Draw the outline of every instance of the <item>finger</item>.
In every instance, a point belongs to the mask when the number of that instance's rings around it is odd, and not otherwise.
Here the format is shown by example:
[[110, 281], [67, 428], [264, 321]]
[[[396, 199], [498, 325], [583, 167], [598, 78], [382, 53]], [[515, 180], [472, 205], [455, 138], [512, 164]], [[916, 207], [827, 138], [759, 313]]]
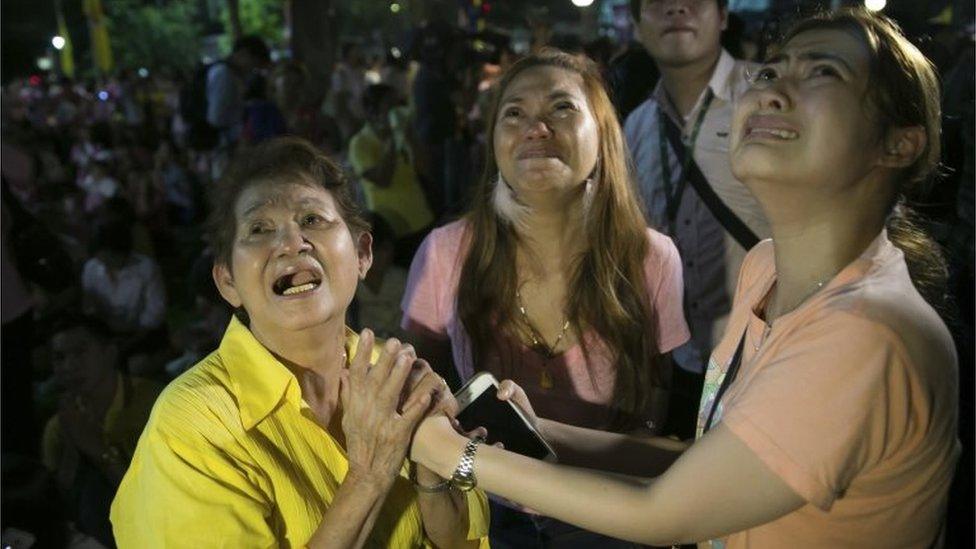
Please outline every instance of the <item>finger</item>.
[[351, 403], [350, 384], [349, 374], [343, 375], [341, 373], [339, 378], [340, 384], [339, 391], [343, 409], [347, 411], [350, 403]]
[[355, 356], [350, 362], [349, 369], [352, 374], [359, 377], [364, 377], [370, 366], [370, 360], [373, 353], [373, 349], [375, 341], [374, 333], [368, 329], [364, 329], [360, 334]]
[[425, 393], [413, 398], [409, 399], [405, 405], [402, 414], [402, 418], [411, 429], [416, 426], [423, 417], [430, 403], [431, 396]]
[[[412, 366], [416, 360], [416, 355], [411, 346], [405, 346], [396, 356], [393, 366], [383, 381], [380, 393], [384, 400], [392, 400], [399, 403], [408, 376], [412, 374]], [[422, 378], [414, 387], [418, 386], [423, 383], [425, 378]]]
[[500, 400], [508, 400], [512, 398], [515, 394], [517, 386], [512, 380], [507, 379], [500, 382], [497, 392], [497, 398]]
[[389, 338], [384, 343], [381, 348], [378, 359], [369, 371], [369, 378], [373, 380], [386, 380], [390, 370], [402, 345], [398, 339], [394, 338]]

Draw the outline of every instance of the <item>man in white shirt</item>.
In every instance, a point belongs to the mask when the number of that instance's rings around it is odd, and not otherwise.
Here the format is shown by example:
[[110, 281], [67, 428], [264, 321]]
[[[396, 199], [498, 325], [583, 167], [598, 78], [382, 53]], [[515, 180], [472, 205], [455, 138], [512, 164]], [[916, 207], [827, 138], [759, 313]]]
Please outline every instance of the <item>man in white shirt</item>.
[[[631, 0], [631, 8], [641, 42], [660, 69], [661, 79], [649, 98], [629, 115], [625, 124], [625, 135], [633, 156], [638, 185], [651, 225], [673, 236], [684, 262], [685, 310], [693, 340], [672, 352], [676, 364], [669, 431], [684, 437], [692, 437], [704, 367], [713, 346], [723, 334], [739, 269], [750, 239], [740, 244], [689, 180], [696, 164], [713, 194], [757, 238], [767, 238], [770, 232], [764, 215], [749, 190], [732, 176], [729, 158], [729, 136], [733, 103], [748, 86], [746, 74], [749, 64], [731, 57], [720, 45], [721, 33], [726, 28], [728, 12], [725, 0]], [[678, 137], [667, 138], [668, 132], [680, 133], [681, 151], [670, 145]], [[686, 169], [683, 163], [689, 153], [694, 162]]]

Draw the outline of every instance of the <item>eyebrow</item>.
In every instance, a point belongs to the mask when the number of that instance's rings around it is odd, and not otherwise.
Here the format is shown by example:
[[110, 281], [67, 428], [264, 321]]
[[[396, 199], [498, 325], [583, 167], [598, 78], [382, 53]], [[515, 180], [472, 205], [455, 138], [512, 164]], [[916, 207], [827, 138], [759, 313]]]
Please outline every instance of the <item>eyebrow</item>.
[[[248, 217], [257, 211], [271, 205], [280, 204], [286, 200], [282, 197], [277, 195], [266, 199], [255, 201], [247, 207], [241, 215], [242, 219]], [[325, 202], [317, 198], [311, 197], [307, 197], [297, 202], [297, 206], [324, 206]]]
[[[571, 98], [575, 99], [576, 96], [566, 91], [560, 90], [556, 90], [547, 96], [548, 101], [565, 98]], [[503, 101], [502, 104], [515, 103], [519, 103], [523, 102], [523, 98], [520, 96], [513, 96], [515, 97], [508, 98]]]
[[764, 63], [767, 65], [781, 63], [785, 62], [792, 57], [802, 61], [816, 61], [825, 60], [835, 62], [842, 65], [848, 72], [854, 72], [849, 62], [839, 55], [826, 52], [814, 51], [808, 51], [795, 55], [790, 55], [780, 52], [767, 59]]

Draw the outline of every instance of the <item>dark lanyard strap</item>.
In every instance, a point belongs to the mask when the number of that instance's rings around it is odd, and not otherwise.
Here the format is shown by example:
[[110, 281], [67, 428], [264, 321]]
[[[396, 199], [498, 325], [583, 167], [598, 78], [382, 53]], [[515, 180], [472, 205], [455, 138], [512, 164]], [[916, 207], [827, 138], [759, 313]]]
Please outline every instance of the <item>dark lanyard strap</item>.
[[678, 150], [674, 151], [681, 165], [681, 170], [677, 184], [672, 189], [672, 175], [667, 153], [669, 139], [667, 134], [669, 130], [665, 110], [658, 105], [658, 120], [660, 159], [666, 202], [666, 211], [670, 234], [674, 235], [674, 225], [683, 192], [686, 185], [688, 168], [693, 158], [693, 151], [705, 116], [714, 97], [713, 91], [709, 87], [697, 116], [688, 140], [682, 140], [684, 150]]
[[728, 388], [734, 381], [737, 375], [742, 361], [742, 357], [746, 336], [746, 332], [744, 332], [722, 382], [714, 399], [706, 421], [703, 427], [703, 434], [707, 433], [711, 427], [715, 412], [721, 400]]

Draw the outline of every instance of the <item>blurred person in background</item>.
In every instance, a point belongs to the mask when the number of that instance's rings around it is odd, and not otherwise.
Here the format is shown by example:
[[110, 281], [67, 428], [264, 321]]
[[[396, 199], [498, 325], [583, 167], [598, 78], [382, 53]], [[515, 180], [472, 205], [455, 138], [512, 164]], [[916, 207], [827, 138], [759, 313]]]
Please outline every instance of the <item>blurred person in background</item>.
[[371, 269], [358, 285], [353, 306], [353, 314], [357, 327], [370, 327], [380, 338], [401, 337], [403, 333], [400, 327], [402, 315], [400, 305], [406, 285], [407, 271], [394, 263], [396, 242], [395, 234], [390, 226], [381, 215], [371, 211], [367, 217], [370, 224], [373, 241], [373, 263]]
[[135, 221], [133, 209], [124, 199], [110, 200], [101, 211], [95, 224], [92, 246], [92, 256], [83, 266], [81, 278], [83, 308], [86, 313], [100, 318], [115, 332], [125, 334], [147, 334], [162, 327], [166, 310], [166, 297], [161, 273], [156, 260], [133, 250], [133, 228]]
[[115, 547], [109, 520], [110, 504], [127, 467], [156, 398], [163, 387], [159, 383], [127, 374], [124, 370], [118, 347], [108, 326], [95, 318], [65, 314], [51, 328], [50, 346], [54, 382], [61, 391], [58, 412], [47, 422], [42, 439], [42, 459], [45, 465], [56, 477], [71, 520], [79, 531], [93, 537], [106, 547]]
[[365, 118], [363, 107], [363, 95], [367, 85], [365, 74], [365, 61], [361, 46], [348, 41], [341, 46], [340, 58], [336, 63], [333, 69], [329, 91], [331, 111], [339, 127], [343, 144], [350, 139], [362, 125]]
[[350, 140], [348, 153], [349, 161], [362, 186], [367, 208], [381, 215], [391, 227], [398, 242], [398, 253], [410, 258], [435, 218], [428, 203], [427, 196], [420, 184], [415, 167], [414, 153], [408, 133], [410, 128], [406, 109], [398, 104], [396, 90], [384, 84], [368, 86], [363, 96], [363, 110], [366, 114], [366, 125]]

